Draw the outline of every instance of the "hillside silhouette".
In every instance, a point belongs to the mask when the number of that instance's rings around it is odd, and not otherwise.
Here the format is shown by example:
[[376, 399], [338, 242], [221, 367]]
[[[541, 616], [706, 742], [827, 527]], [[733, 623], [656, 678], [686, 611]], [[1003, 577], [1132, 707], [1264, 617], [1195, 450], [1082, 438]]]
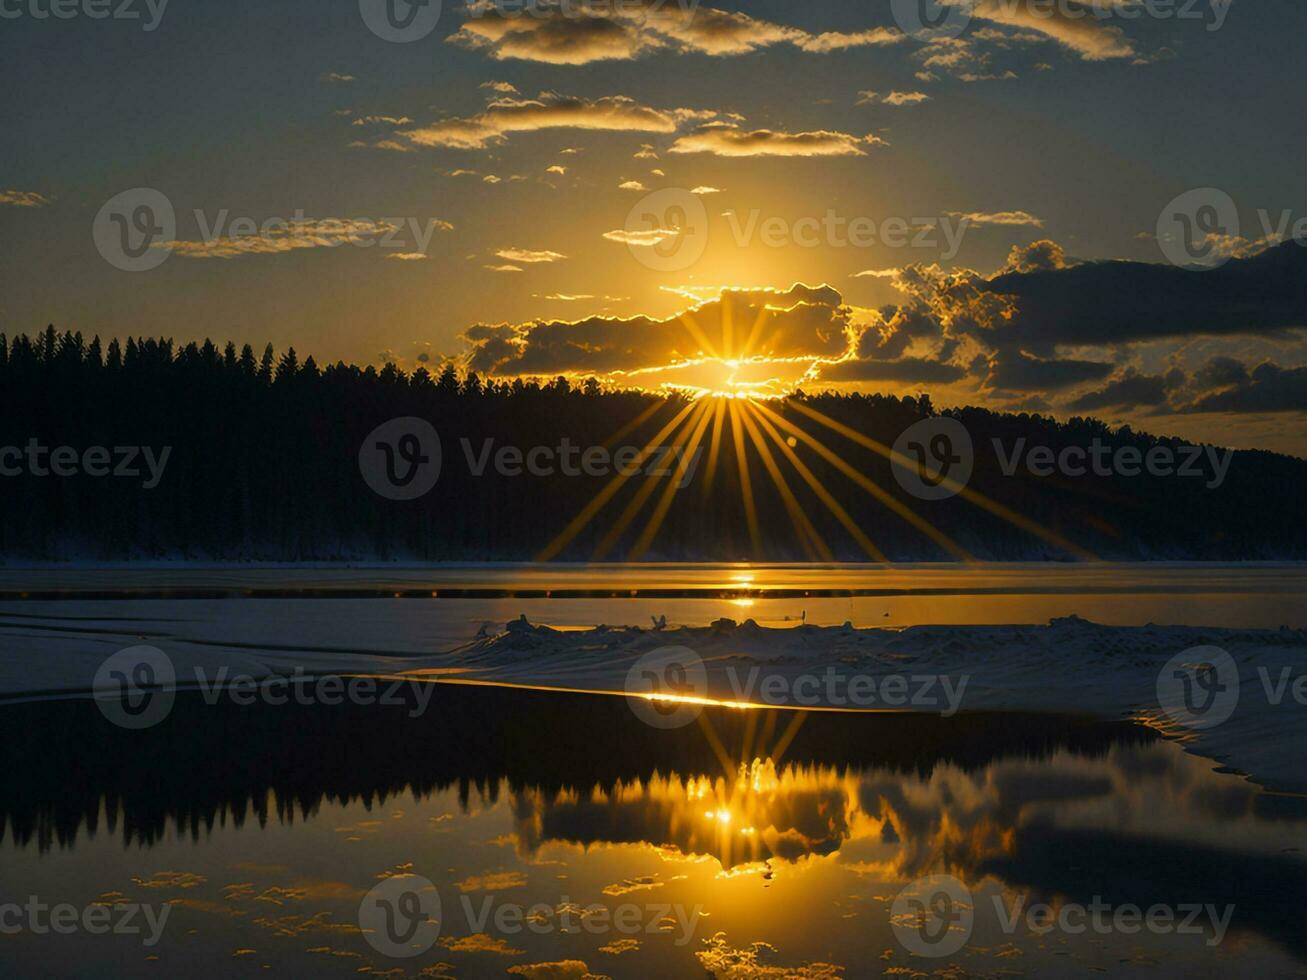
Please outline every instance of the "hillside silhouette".
[[[0, 450], [36, 442], [46, 447], [172, 447], [158, 485], [146, 490], [141, 479], [20, 473], [0, 476], [0, 559], [527, 560], [538, 557], [575, 521], [577, 530], [551, 557], [664, 560], [865, 560], [870, 556], [849, 521], [890, 560], [941, 560], [959, 557], [938, 542], [945, 536], [971, 557], [990, 560], [1139, 559], [1236, 560], [1307, 558], [1307, 533], [1298, 517], [1307, 461], [1261, 451], [1235, 453], [1222, 483], [1182, 477], [1006, 474], [991, 445], [1066, 446], [1150, 449], [1182, 444], [1082, 417], [1066, 421], [968, 408], [938, 413], [928, 397], [821, 393], [767, 404], [771, 413], [828, 447], [826, 456], [799, 442], [789, 448], [828, 498], [801, 475], [776, 443], [768, 451], [794, 497], [787, 503], [758, 448], [744, 438], [744, 472], [729, 425], [718, 440], [706, 426], [700, 468], [679, 492], [664, 494], [668, 478], [627, 480], [586, 522], [576, 520], [613, 477], [474, 474], [466, 463], [462, 439], [478, 453], [489, 438], [497, 447], [645, 445], [690, 403], [687, 397], [568, 382], [487, 381], [447, 366], [437, 371], [329, 365], [286, 352], [151, 339], [102, 342], [50, 328], [36, 338], [0, 336]], [[813, 422], [812, 411], [886, 446], [913, 423], [943, 414], [963, 422], [977, 447], [969, 491], [1001, 506], [998, 513], [969, 499], [921, 500], [902, 489], [884, 455]], [[373, 492], [360, 474], [359, 449], [375, 427], [400, 416], [427, 419], [440, 435], [444, 465], [435, 488], [415, 501], [396, 501]], [[636, 548], [648, 517], [667, 496], [665, 517], [645, 546]], [[743, 502], [746, 483], [754, 496], [759, 540], [755, 545]], [[1047, 530], [1043, 536], [1006, 518], [1004, 511]], [[850, 521], [841, 520], [828, 504], [833, 499]]]

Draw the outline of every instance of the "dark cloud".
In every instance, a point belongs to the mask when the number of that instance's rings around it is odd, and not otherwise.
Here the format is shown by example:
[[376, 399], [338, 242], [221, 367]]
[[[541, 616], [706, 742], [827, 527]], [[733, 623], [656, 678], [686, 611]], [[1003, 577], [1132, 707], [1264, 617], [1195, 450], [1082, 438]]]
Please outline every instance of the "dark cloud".
[[862, 382], [936, 383], [945, 384], [959, 381], [966, 377], [966, 369], [927, 358], [902, 357], [890, 360], [880, 360], [873, 358], [856, 358], [823, 366], [821, 370], [821, 380], [827, 382]]
[[1219, 356], [1211, 359], [1195, 373], [1195, 383], [1200, 389], [1208, 391], [1247, 383], [1249, 379], [1247, 367], [1243, 362], [1231, 357]]
[[720, 297], [681, 314], [662, 319], [640, 316], [628, 319], [596, 316], [575, 322], [542, 320], [524, 324], [476, 325], [464, 334], [471, 348], [467, 361], [474, 371], [504, 375], [603, 374], [654, 367], [706, 356], [739, 357], [743, 356], [837, 358], [851, 348], [851, 311], [834, 288], [796, 285], [788, 290], [727, 290]]
[[[1185, 409], [1189, 412], [1216, 412], [1249, 413], [1295, 411], [1307, 411], [1307, 366], [1285, 368], [1268, 361], [1260, 364], [1248, 372], [1231, 387], [1201, 395]], [[1213, 373], [1212, 362], [1199, 373], [1198, 377], [1222, 376], [1227, 380], [1237, 375], [1230, 363], [1223, 364]], [[1227, 362], [1231, 359], [1225, 358], [1220, 361]]]
[[986, 384], [990, 388], [1016, 392], [1051, 391], [1068, 388], [1080, 384], [1101, 380], [1111, 374], [1115, 367], [1112, 363], [1072, 359], [1041, 359], [1022, 352], [1002, 351], [989, 360], [989, 373]]
[[1166, 375], [1148, 375], [1140, 373], [1135, 368], [1127, 368], [1121, 375], [1113, 379], [1100, 389], [1084, 394], [1067, 405], [1068, 409], [1074, 411], [1097, 411], [1111, 408], [1128, 409], [1159, 406], [1167, 403], [1169, 392], [1184, 381], [1183, 372], [1173, 372]]
[[883, 319], [878, 336], [870, 330], [861, 336], [859, 353], [864, 356], [871, 356], [873, 350], [882, 359], [900, 358], [914, 341], [923, 340], [937, 341], [943, 337], [943, 327], [927, 307], [919, 305], [904, 307], [885, 307], [880, 312]]
[[1043, 354], [1059, 344], [1097, 345], [1196, 335], [1271, 334], [1307, 326], [1307, 249], [1292, 241], [1252, 257], [1232, 260], [1218, 269], [1198, 273], [1167, 265], [1117, 261], [1083, 263], [1069, 268], [1005, 273], [990, 280], [986, 288], [1013, 302], [1014, 316], [992, 331], [997, 346], [1017, 345]]

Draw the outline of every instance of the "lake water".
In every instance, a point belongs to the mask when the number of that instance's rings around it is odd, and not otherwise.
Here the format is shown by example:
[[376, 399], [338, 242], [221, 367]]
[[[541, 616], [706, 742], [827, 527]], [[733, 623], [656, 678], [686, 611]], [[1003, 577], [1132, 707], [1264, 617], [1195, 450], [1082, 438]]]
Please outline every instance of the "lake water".
[[96, 701], [74, 697], [108, 655], [141, 642], [161, 647], [178, 663], [264, 662], [395, 663], [463, 645], [483, 627], [519, 617], [563, 627], [755, 619], [767, 626], [1039, 623], [1074, 614], [1105, 624], [1274, 629], [1307, 625], [1307, 575], [1296, 565], [646, 566], [153, 567], [0, 569], [0, 976], [340, 976], [552, 978], [706, 976], [725, 978], [1105, 973], [1146, 976], [1300, 975], [1307, 971], [1307, 934], [1297, 902], [1307, 891], [1307, 797], [1272, 791], [1128, 720], [1008, 711], [939, 715], [706, 707], [687, 728], [660, 729], [623, 696], [436, 684], [402, 688], [396, 704], [248, 704], [183, 691], [164, 720], [142, 731], [111, 724]]
[[1129, 723], [1019, 713], [937, 716], [707, 709], [691, 727], [663, 731], [642, 722], [623, 697], [440, 686], [424, 713], [412, 702], [387, 708], [234, 705], [182, 695], [165, 723], [141, 732], [110, 725], [90, 700], [14, 705], [1, 710], [1, 902], [96, 909], [131, 933], [37, 932], [27, 911], [6, 913], [29, 927], [0, 935], [0, 968], [10, 976], [276, 976], [783, 977], [1018, 973], [1035, 976], [1095, 971], [1142, 976], [1291, 975], [1307, 967], [1307, 935], [1297, 903], [1307, 888], [1307, 799], [1269, 793]]
[[182, 565], [0, 567], [0, 615], [124, 613], [124, 607], [103, 604], [129, 601], [138, 608], [183, 611], [185, 601], [256, 599], [264, 601], [311, 599], [424, 601], [439, 597], [441, 629], [432, 641], [452, 644], [467, 639], [483, 622], [515, 618], [524, 612], [534, 621], [563, 625], [648, 624], [650, 616], [666, 615], [671, 622], [700, 626], [724, 615], [772, 624], [797, 621], [864, 626], [1039, 623], [1073, 614], [1107, 625], [1177, 624], [1234, 627], [1307, 627], [1307, 567], [1300, 563], [1200, 564], [976, 564], [818, 565], [564, 565], [334, 566]]

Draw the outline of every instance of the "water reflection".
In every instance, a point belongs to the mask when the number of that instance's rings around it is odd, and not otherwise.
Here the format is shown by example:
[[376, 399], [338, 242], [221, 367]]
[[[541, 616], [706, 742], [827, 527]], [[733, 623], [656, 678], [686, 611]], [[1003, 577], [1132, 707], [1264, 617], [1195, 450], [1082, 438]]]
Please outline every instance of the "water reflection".
[[[1218, 955], [1256, 956], [1276, 969], [1307, 960], [1307, 938], [1294, 897], [1307, 890], [1307, 809], [1302, 798], [1271, 794], [1135, 726], [1059, 716], [978, 714], [945, 719], [912, 715], [706, 710], [700, 727], [667, 731], [642, 725], [621, 698], [477, 688], [442, 688], [425, 716], [413, 718], [405, 708], [211, 706], [182, 698], [165, 724], [143, 733], [115, 730], [87, 701], [19, 705], [0, 710], [0, 860], [49, 891], [85, 879], [93, 895], [110, 842], [188, 862], [187, 870], [152, 871], [132, 881], [200, 882], [175, 899], [185, 914], [221, 914], [232, 943], [266, 949], [243, 932], [279, 922], [344, 922], [382, 867], [417, 867], [450, 895], [511, 890], [549, 903], [649, 894], [707, 909], [695, 950], [611, 942], [585, 953], [591, 970], [623, 976], [683, 972], [696, 962], [721, 976], [755, 963], [764, 940], [864, 975], [864, 963], [895, 947], [887, 932], [888, 900], [904, 883], [925, 875], [952, 874], [978, 896], [1026, 901], [1234, 906], [1231, 937], [1217, 954], [1202, 944], [1182, 949], [1188, 970]], [[441, 955], [470, 958], [460, 975], [503, 975], [505, 948], [527, 956], [524, 941], [451, 928]], [[1040, 937], [977, 936], [972, 956], [1051, 955]], [[1099, 961], [1154, 955], [1133, 939], [1090, 937], [1068, 948]], [[230, 882], [231, 874], [256, 878], [263, 847], [276, 849], [283, 880]], [[260, 901], [321, 901], [323, 908], [270, 917]], [[338, 944], [358, 939], [339, 925], [332, 956], [364, 956]], [[306, 950], [286, 945], [281, 966], [290, 970]], [[862, 922], [874, 941], [839, 926], [847, 919]], [[615, 950], [625, 951], [620, 968], [598, 969]], [[308, 865], [331, 881], [310, 883]], [[338, 842], [322, 858], [323, 835]]]
[[1153, 736], [1129, 724], [1028, 713], [974, 713], [947, 718], [912, 715], [706, 709], [700, 727], [666, 731], [643, 725], [622, 698], [489, 687], [442, 686], [421, 715], [408, 701], [385, 706], [238, 705], [223, 698], [213, 705], [183, 693], [165, 721], [146, 731], [126, 731], [109, 723], [90, 700], [15, 704], [0, 710], [0, 838], [45, 848], [74, 846], [82, 832], [93, 834], [103, 825], [129, 842], [151, 845], [172, 824], [196, 838], [217, 825], [304, 819], [326, 803], [379, 805], [407, 791], [419, 797], [454, 786], [464, 806], [473, 793], [494, 802], [502, 785], [554, 793], [645, 779], [672, 772], [732, 777], [740, 760], [776, 756], [780, 762], [927, 772], [946, 761], [972, 771], [1003, 755], [1045, 756], [1060, 749], [1101, 754], [1118, 742], [1145, 742]]

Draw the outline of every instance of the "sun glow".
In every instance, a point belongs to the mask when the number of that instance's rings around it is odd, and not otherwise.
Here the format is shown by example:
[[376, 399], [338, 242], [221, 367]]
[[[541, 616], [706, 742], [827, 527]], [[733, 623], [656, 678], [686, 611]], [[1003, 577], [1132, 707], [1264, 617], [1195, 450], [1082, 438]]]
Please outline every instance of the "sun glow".
[[706, 357], [631, 373], [625, 380], [651, 391], [678, 392], [697, 399], [705, 397], [750, 400], [778, 400], [793, 395], [801, 381], [812, 372], [812, 359], [794, 360], [761, 357], [725, 359], [714, 357]]
[[[678, 461], [671, 471], [651, 472], [639, 481], [639, 465], [617, 474], [536, 557], [544, 562], [559, 556], [629, 483], [637, 484], [591, 554], [591, 561], [605, 561], [617, 549], [628, 546], [627, 561], [639, 561], [657, 546], [659, 532], [673, 503], [695, 477], [689, 462], [705, 457], [697, 492], [706, 501], [717, 477], [723, 443], [733, 449], [739, 496], [753, 558], [761, 559], [765, 553], [756, 495], [773, 491], [790, 519], [794, 542], [809, 561], [832, 562], [836, 557], [815, 521], [817, 503], [834, 519], [872, 562], [889, 560], [872, 538], [877, 528], [860, 526], [810, 464], [818, 460], [886, 508], [886, 516], [905, 522], [960, 561], [975, 559], [961, 546], [897, 496], [847, 461], [847, 451], [828, 446], [824, 440], [836, 436], [882, 457], [897, 467], [914, 467], [919, 464], [873, 438], [823, 414], [804, 398], [792, 396], [813, 365], [763, 356], [724, 358], [716, 355], [626, 376], [648, 390], [677, 389], [693, 396], [688, 400], [652, 404], [617, 430], [622, 439], [666, 410], [671, 416], [637, 454], [641, 465], [658, 452]], [[1078, 558], [1094, 556], [1059, 534], [963, 485], [953, 487], [962, 500]], [[785, 381], [777, 371], [779, 365], [790, 365], [794, 375]], [[631, 544], [628, 531], [643, 525]], [[742, 349], [755, 349], [751, 339]]]

